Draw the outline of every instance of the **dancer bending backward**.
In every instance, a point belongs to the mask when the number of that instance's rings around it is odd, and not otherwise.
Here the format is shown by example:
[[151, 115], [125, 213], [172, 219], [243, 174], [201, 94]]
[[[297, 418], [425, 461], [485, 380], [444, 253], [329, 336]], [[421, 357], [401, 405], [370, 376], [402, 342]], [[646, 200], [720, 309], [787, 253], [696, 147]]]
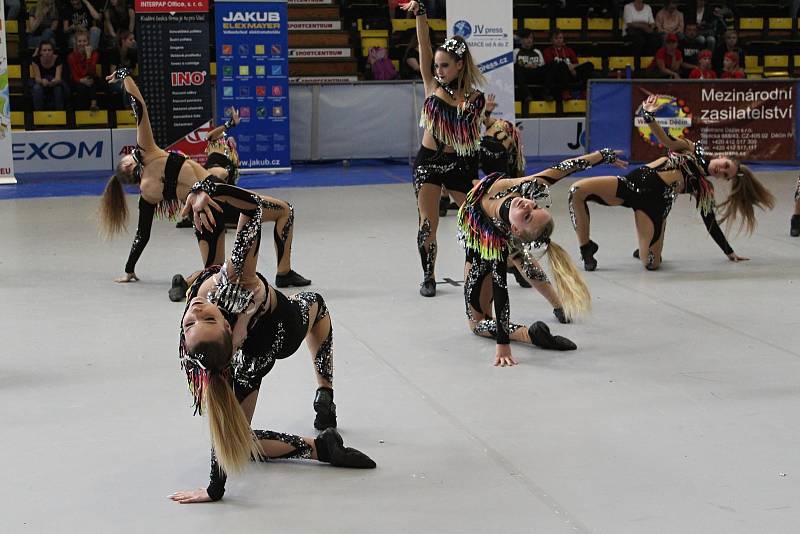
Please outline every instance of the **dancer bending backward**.
[[[570, 212], [579, 243], [585, 270], [593, 272], [598, 264], [594, 256], [599, 247], [590, 238], [590, 221], [587, 201], [609, 206], [625, 206], [634, 210], [639, 246], [633, 255], [640, 259], [647, 270], [657, 270], [661, 264], [664, 235], [667, 217], [678, 194], [685, 193], [695, 196], [696, 204], [708, 232], [729, 259], [736, 262], [749, 259], [737, 255], [730, 246], [716, 219], [717, 207], [721, 213], [720, 222], [731, 224], [738, 218], [749, 234], [756, 226], [754, 206], [771, 209], [774, 205], [774, 197], [756, 178], [751, 170], [734, 158], [724, 157], [707, 159], [700, 144], [668, 136], [657, 122], [654, 113], [662, 106], [657, 103], [657, 95], [652, 95], [642, 103], [644, 119], [658, 139], [668, 150], [667, 155], [636, 169], [625, 176], [608, 176], [583, 179], [576, 182], [570, 190], [569, 200]], [[715, 206], [714, 189], [709, 176], [731, 182], [731, 194], [719, 207]]]
[[[140, 91], [126, 68], [120, 68], [106, 79], [110, 82], [122, 82], [130, 97], [131, 105], [137, 120], [137, 146], [133, 153], [122, 158], [115, 173], [108, 182], [102, 196], [99, 212], [101, 223], [106, 234], [111, 236], [123, 230], [127, 224], [128, 214], [122, 184], [136, 184], [140, 187], [139, 214], [137, 229], [125, 268], [125, 275], [114, 280], [118, 282], [138, 281], [135, 266], [149, 240], [154, 216], [174, 219], [180, 209], [181, 199], [185, 199], [192, 184], [211, 175], [216, 181], [224, 182], [231, 179], [231, 168], [236, 162], [225, 163], [220, 156], [213, 156], [214, 152], [223, 153], [231, 147], [226, 141], [220, 142], [218, 137], [212, 138], [207, 168], [182, 155], [164, 151], [155, 144], [148, 111]], [[290, 256], [293, 220], [293, 210], [291, 205], [283, 201], [265, 196], [264, 220], [275, 221], [275, 246], [278, 253], [278, 267], [275, 284], [283, 287], [290, 285], [308, 285], [310, 281], [298, 275], [290, 268]], [[201, 246], [202, 260], [206, 267], [220, 261], [209, 248]], [[236, 124], [232, 119], [212, 132], [215, 137]], [[224, 259], [224, 243], [223, 247], [216, 246]]]
[[[435, 268], [437, 248], [436, 236], [439, 218], [439, 204], [443, 184], [459, 206], [463, 204], [467, 192], [471, 189], [473, 180], [477, 179], [477, 157], [480, 145], [480, 133], [485, 104], [484, 94], [475, 87], [484, 83], [484, 78], [475, 64], [465, 41], [459, 36], [446, 40], [432, 56], [425, 6], [414, 0], [400, 7], [416, 14], [416, 28], [419, 44], [420, 62], [426, 97], [421, 114], [420, 125], [425, 128], [421, 146], [414, 163], [413, 184], [418, 206], [418, 230], [417, 243], [424, 275], [419, 294], [430, 298], [436, 295]], [[428, 67], [434, 61], [435, 78]]]
[[[626, 164], [618, 160], [613, 150], [605, 149], [579, 158], [568, 160], [533, 176], [511, 179], [498, 173], [484, 177], [470, 192], [458, 216], [459, 238], [467, 252], [464, 287], [466, 312], [470, 328], [478, 336], [496, 338], [497, 346], [494, 366], [516, 365], [509, 344], [511, 340], [536, 345], [546, 349], [574, 350], [577, 346], [565, 337], [552, 335], [544, 322], [536, 322], [529, 327], [511, 323], [506, 277], [506, 266], [509, 259], [531, 281], [545, 282], [547, 277], [532, 257], [534, 249], [547, 252], [566, 321], [589, 309], [591, 298], [587, 287], [565, 250], [550, 239], [554, 228], [553, 217], [543, 206], [549, 204], [549, 185], [574, 172], [601, 163]], [[494, 318], [490, 311], [494, 300]]]
[[[359, 451], [344, 447], [341, 436], [336, 432], [336, 418], [332, 387], [333, 363], [331, 318], [321, 294], [305, 292], [288, 297], [274, 289], [256, 269], [264, 202], [261, 197], [236, 187], [207, 180], [197, 183], [188, 198], [184, 213], [194, 210], [194, 219], [208, 232], [211, 206], [219, 209], [217, 202], [223, 202], [241, 211], [237, 235], [230, 258], [223, 266], [214, 266], [202, 272], [189, 290], [188, 303], [181, 321], [179, 354], [194, 398], [195, 414], [208, 414], [212, 447], [210, 482], [208, 488], [174, 493], [170, 498], [181, 503], [204, 502], [222, 499], [228, 474], [242, 470], [252, 458], [264, 459], [279, 458], [314, 459], [340, 467], [374, 468], [376, 463]], [[316, 413], [315, 428], [325, 429], [316, 439], [264, 430], [253, 430], [250, 426], [262, 380], [278, 360], [292, 355], [305, 338], [314, 361], [318, 387], [314, 403]]]
[[[479, 162], [481, 170], [487, 175], [497, 172], [502, 173], [512, 178], [523, 177], [525, 169], [525, 158], [519, 129], [509, 121], [494, 118], [490, 115], [496, 107], [495, 95], [489, 94], [487, 98], [484, 122], [485, 129], [481, 142]], [[520, 286], [526, 288], [534, 287], [553, 307], [554, 313], [561, 323], [569, 322], [563, 311], [563, 306], [557, 293], [553, 289], [537, 261], [531, 257], [532, 268], [543, 275], [531, 281], [509, 260], [507, 272], [512, 274]]]

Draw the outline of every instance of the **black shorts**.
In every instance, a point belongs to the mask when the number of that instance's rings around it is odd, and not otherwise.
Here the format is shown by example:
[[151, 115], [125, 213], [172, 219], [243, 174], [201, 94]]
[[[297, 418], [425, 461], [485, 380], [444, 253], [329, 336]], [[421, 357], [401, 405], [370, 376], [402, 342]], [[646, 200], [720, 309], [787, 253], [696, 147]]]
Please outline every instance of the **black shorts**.
[[625, 176], [617, 176], [618, 182], [616, 196], [623, 201], [623, 205], [646, 214], [651, 220], [654, 226], [654, 234], [650, 244], [657, 242], [661, 236], [662, 226], [671, 209], [677, 195], [673, 187], [664, 182], [660, 177], [657, 171], [647, 166], [643, 166], [636, 169]]
[[449, 190], [462, 192], [466, 194], [474, 187], [472, 182], [478, 178], [478, 165], [477, 156], [464, 157], [451, 153], [438, 153], [434, 150], [421, 146], [414, 163], [413, 176], [414, 191], [417, 196], [422, 185], [429, 184], [444, 186]]

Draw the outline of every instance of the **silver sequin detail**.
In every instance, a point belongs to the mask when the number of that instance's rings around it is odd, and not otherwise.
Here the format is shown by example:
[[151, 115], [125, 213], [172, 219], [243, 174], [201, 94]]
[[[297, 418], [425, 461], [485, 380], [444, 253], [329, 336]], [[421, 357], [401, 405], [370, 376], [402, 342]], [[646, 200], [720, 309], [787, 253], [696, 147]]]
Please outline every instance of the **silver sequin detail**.
[[260, 235], [263, 209], [263, 201], [258, 195], [252, 194], [251, 199], [257, 205], [247, 224], [237, 233], [231, 254], [231, 259], [237, 279], [242, 276], [244, 264], [248, 254]]
[[573, 226], [573, 229], [577, 231], [577, 224], [575, 215], [574, 200], [574, 194], [579, 190], [579, 186], [573, 186], [569, 189], [568, 202], [568, 206], [570, 218]]
[[511, 194], [517, 193], [522, 197], [531, 200], [535, 200], [540, 207], [549, 208], [551, 204], [551, 200], [549, 188], [547, 185], [541, 183], [537, 180], [526, 180], [493, 195], [491, 198], [496, 199], [504, 198]]
[[287, 242], [286, 241], [293, 226], [294, 218], [294, 209], [292, 204], [288, 203], [289, 216], [286, 223], [283, 228], [281, 232], [281, 238], [283, 242]]
[[232, 314], [239, 314], [244, 312], [254, 300], [254, 291], [246, 288], [240, 284], [231, 282], [224, 267], [219, 271], [219, 281], [215, 287], [208, 293], [208, 300], [219, 307]]
[[332, 345], [333, 341], [332, 336], [332, 327], [329, 331], [328, 335], [315, 354], [315, 367], [320, 376], [332, 383], [333, 381], [333, 358]]
[[417, 242], [419, 251], [425, 280], [432, 279], [435, 265], [437, 249], [437, 245], [435, 240], [431, 240], [426, 251], [425, 243], [431, 236], [431, 223], [429, 219], [424, 218], [418, 232]]
[[445, 164], [427, 163], [420, 164], [413, 169], [413, 185], [415, 196], [418, 196], [420, 190], [423, 184], [427, 183], [431, 175], [436, 176], [442, 176], [454, 170], [458, 167], [458, 161], [454, 161]]
[[[471, 263], [464, 285], [464, 291], [466, 311], [466, 315], [469, 320], [474, 322], [475, 318], [472, 313], [471, 308], [471, 297], [476, 290], [480, 291], [479, 283], [483, 281], [488, 271], [491, 266], [490, 262], [476, 258], [475, 262]], [[484, 310], [477, 310], [483, 312]]]
[[552, 166], [551, 169], [560, 171], [565, 172], [569, 174], [587, 169], [591, 166], [588, 160], [582, 158], [573, 159], [564, 161]]
[[794, 196], [795, 201], [800, 201], [800, 178], [799, 176], [797, 185]]
[[[487, 334], [493, 338], [497, 338], [497, 322], [493, 319], [486, 319], [478, 322], [473, 329], [473, 333], [480, 336]], [[509, 331], [508, 329], [509, 335], [520, 329], [528, 329], [525, 326], [509, 322], [508, 325]]]
[[312, 455], [312, 447], [300, 436], [282, 433], [266, 430], [253, 430], [254, 434], [258, 440], [270, 440], [282, 442], [293, 447], [295, 450], [277, 457], [281, 459], [311, 459]]

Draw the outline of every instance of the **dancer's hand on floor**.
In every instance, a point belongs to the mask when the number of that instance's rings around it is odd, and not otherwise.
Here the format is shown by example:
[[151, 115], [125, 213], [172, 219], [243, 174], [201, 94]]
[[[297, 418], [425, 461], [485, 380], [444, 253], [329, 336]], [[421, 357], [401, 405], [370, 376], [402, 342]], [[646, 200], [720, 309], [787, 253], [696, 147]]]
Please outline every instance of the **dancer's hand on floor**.
[[135, 273], [127, 273], [123, 276], [115, 279], [113, 280], [118, 283], [123, 283], [134, 282], [139, 281], [139, 279]]
[[496, 349], [496, 353], [495, 357], [494, 366], [498, 366], [502, 367], [511, 366], [517, 365], [517, 362], [512, 357], [510, 345], [502, 345], [498, 344]]
[[726, 256], [731, 260], [729, 261], [737, 262], [744, 261], [748, 261], [751, 259], [750, 258], [738, 256], [734, 251]]
[[212, 500], [208, 494], [207, 489], [202, 488], [192, 491], [179, 491], [167, 496], [172, 500], [181, 504], [211, 502]]

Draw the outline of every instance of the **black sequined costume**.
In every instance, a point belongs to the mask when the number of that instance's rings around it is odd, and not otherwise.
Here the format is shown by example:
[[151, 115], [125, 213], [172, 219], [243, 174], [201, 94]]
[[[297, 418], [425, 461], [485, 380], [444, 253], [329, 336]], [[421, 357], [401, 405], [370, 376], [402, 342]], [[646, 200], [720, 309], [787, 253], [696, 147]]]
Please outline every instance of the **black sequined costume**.
[[525, 162], [519, 132], [515, 126], [506, 120], [496, 120], [486, 131], [481, 140], [479, 160], [481, 170], [487, 175], [498, 172], [513, 178], [524, 176]]
[[[643, 166], [636, 169], [624, 176], [618, 176], [616, 196], [623, 201], [624, 206], [643, 213], [653, 222], [654, 233], [650, 242], [651, 246], [661, 239], [663, 225], [678, 195], [680, 181], [671, 185], [662, 180], [659, 173], [678, 170], [681, 174], [684, 186], [682, 192], [695, 196], [696, 204], [708, 232], [712, 238], [726, 255], [731, 254], [733, 250], [724, 235], [716, 220], [713, 186], [707, 178], [708, 172], [708, 164], [701, 143], [696, 143], [693, 151], [680, 153], [669, 152], [664, 162], [655, 167]], [[570, 190], [569, 208], [574, 228], [576, 226], [573, 197], [576, 190], [574, 186]]]
[[[164, 170], [162, 200], [157, 204], [152, 204], [140, 196], [139, 201], [139, 215], [136, 232], [125, 268], [125, 273], [133, 273], [137, 262], [148, 243], [151, 233], [153, 219], [157, 216], [174, 220], [182, 204], [177, 197], [177, 184], [180, 171], [187, 157], [176, 153], [169, 153]], [[141, 150], [137, 147], [134, 152], [134, 158], [137, 163], [136, 175], [141, 176], [141, 165]]]
[[[267, 297], [259, 307], [250, 314], [246, 336], [240, 348], [232, 358], [230, 376], [235, 395], [240, 402], [259, 388], [262, 380], [272, 369], [276, 360], [286, 358], [296, 352], [310, 328], [329, 315], [323, 297], [317, 293], [303, 292], [287, 297], [273, 288], [276, 301], [274, 309], [269, 297], [270, 289], [268, 282], [260, 273], [256, 273]], [[194, 186], [193, 190], [203, 190], [215, 199], [227, 200], [234, 209], [251, 217], [251, 221], [238, 232], [231, 256], [231, 262], [238, 280], [248, 254], [257, 253], [261, 226], [261, 212], [265, 202], [256, 195], [233, 186], [217, 184], [208, 178]], [[217, 288], [209, 292], [208, 298], [218, 306], [233, 329], [241, 313], [251, 303], [254, 292], [231, 282], [226, 268], [214, 265], [204, 270], [188, 291], [187, 308], [197, 295], [204, 281], [217, 274]], [[258, 439], [279, 440], [295, 448], [280, 458], [311, 458], [311, 447], [299, 436], [263, 430], [253, 430]], [[315, 368], [322, 377], [332, 383], [333, 375], [332, 327], [329, 327], [327, 336], [315, 354]], [[226, 475], [218, 467], [216, 458], [212, 449], [210, 482], [207, 491], [213, 501], [223, 497]], [[181, 327], [181, 359], [191, 385], [194, 369], [189, 358]], [[314, 316], [310, 317], [310, 311], [315, 302], [318, 306]]]

